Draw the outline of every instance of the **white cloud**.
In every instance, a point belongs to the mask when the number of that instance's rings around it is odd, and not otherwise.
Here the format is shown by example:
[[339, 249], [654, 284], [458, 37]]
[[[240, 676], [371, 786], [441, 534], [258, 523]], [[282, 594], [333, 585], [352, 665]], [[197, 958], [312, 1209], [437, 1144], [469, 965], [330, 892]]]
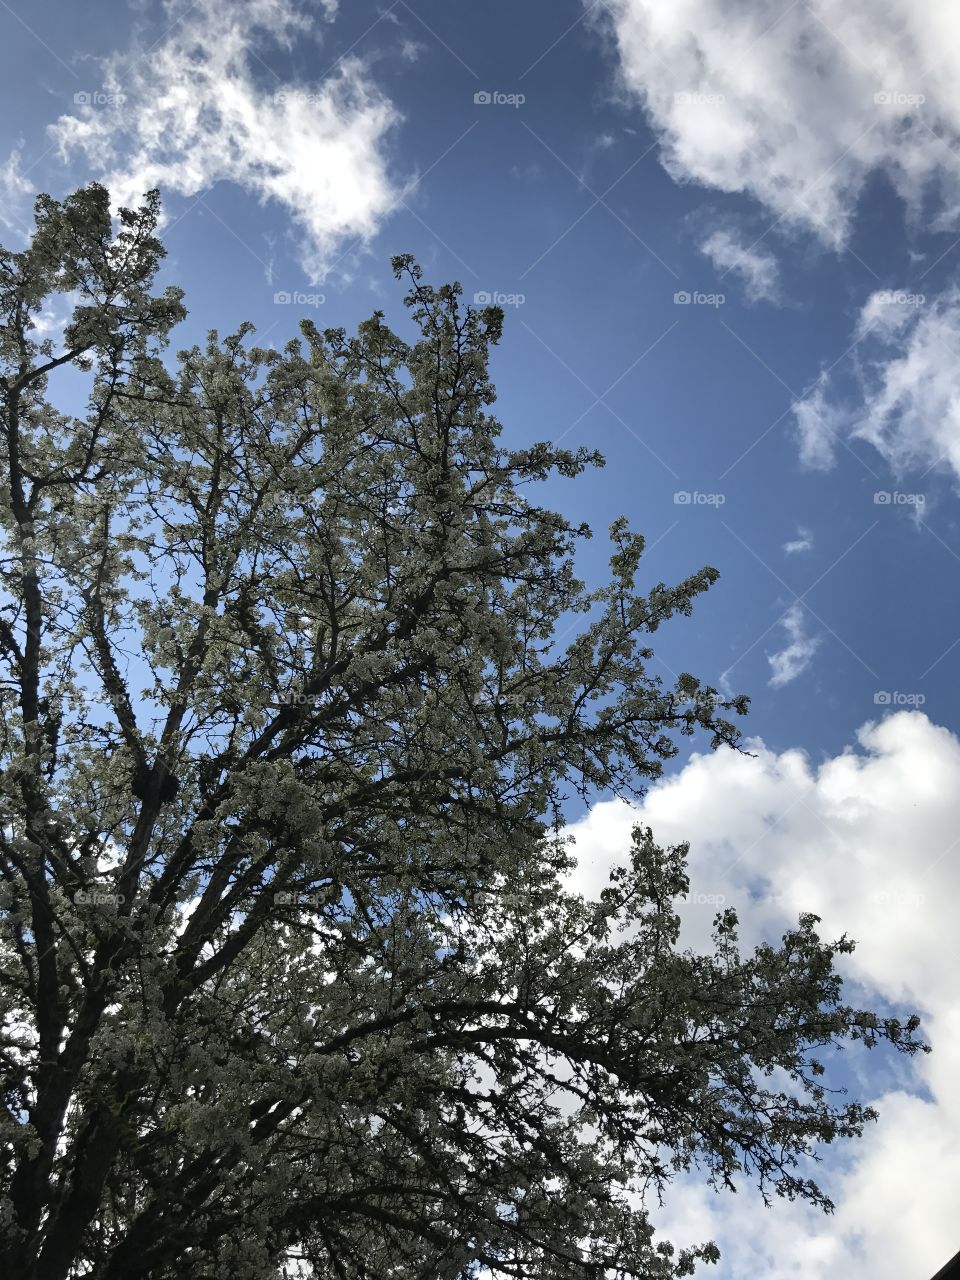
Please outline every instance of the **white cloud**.
[[743, 280], [747, 298], [750, 302], [763, 301], [777, 301], [780, 292], [779, 269], [775, 256], [767, 249], [757, 244], [747, 245], [731, 230], [717, 229], [699, 246], [719, 270], [736, 274]]
[[33, 328], [32, 339], [40, 341], [50, 338], [55, 339], [55, 347], [62, 342], [62, 333], [73, 317], [74, 309], [81, 300], [79, 293], [72, 291], [66, 294], [52, 294], [45, 301], [41, 309], [32, 316]]
[[960, 136], [960, 101], [955, 88], [960, 72], [960, 9], [950, 0], [817, 0], [791, 5], [782, 0], [676, 0], [607, 0], [602, 20], [614, 35], [624, 90], [642, 102], [660, 139], [663, 164], [678, 181], [694, 181], [727, 192], [747, 193], [762, 202], [787, 226], [803, 226], [834, 246], [845, 242], [856, 202], [873, 170], [884, 170], [915, 216], [927, 191], [936, 195], [942, 225], [955, 223], [960, 212], [960, 177], [954, 153]]
[[828, 399], [828, 378], [825, 373], [820, 375], [804, 397], [792, 406], [797, 431], [801, 463], [813, 469], [828, 469], [835, 461], [835, 445], [845, 425], [845, 414]]
[[32, 185], [20, 172], [21, 154], [20, 149], [12, 149], [5, 163], [0, 168], [0, 220], [6, 228], [17, 231], [26, 238], [30, 234], [24, 223], [31, 200], [27, 197], [32, 197]]
[[859, 327], [872, 332], [867, 340], [868, 363], [860, 367], [865, 396], [864, 405], [853, 426], [853, 434], [872, 443], [899, 473], [911, 466], [928, 466], [943, 461], [960, 473], [960, 292], [956, 287], [929, 305], [891, 304], [872, 295], [864, 307]]
[[810, 395], [793, 406], [802, 459], [810, 465], [826, 467], [834, 460], [834, 442], [843, 437], [864, 439], [875, 447], [898, 475], [912, 468], [928, 469], [938, 464], [948, 466], [960, 477], [960, 289], [954, 288], [930, 301], [921, 295], [887, 290], [875, 291], [864, 304], [857, 325], [858, 351], [856, 367], [859, 384], [859, 403], [853, 408], [831, 393], [830, 379], [821, 376]]
[[796, 539], [787, 541], [783, 546], [783, 551], [787, 554], [798, 554], [811, 550], [814, 544], [813, 535], [810, 531], [802, 527], [798, 527]]
[[412, 63], [417, 61], [422, 53], [426, 51], [427, 45], [412, 39], [406, 38], [401, 41], [400, 48], [401, 57], [406, 61]]
[[805, 635], [803, 609], [799, 602], [795, 602], [786, 611], [780, 621], [788, 636], [789, 642], [781, 651], [767, 656], [772, 672], [769, 684], [777, 689], [792, 681], [807, 670], [820, 643], [820, 638]]
[[[119, 203], [133, 204], [152, 186], [190, 196], [201, 195], [219, 181], [234, 182], [260, 199], [282, 205], [302, 234], [301, 258], [312, 280], [320, 280], [344, 238], [372, 236], [398, 199], [384, 156], [385, 135], [400, 116], [369, 79], [361, 60], [349, 56], [317, 86], [272, 80], [263, 60], [279, 46], [289, 46], [312, 27], [290, 0], [252, 0], [240, 6], [217, 0], [190, 7], [182, 0], [167, 5], [171, 27], [165, 38], [151, 50], [116, 53], [105, 61], [104, 87], [115, 99], [76, 106], [74, 114], [61, 116], [49, 129], [64, 158], [79, 150]], [[336, 5], [327, 2], [324, 11], [331, 17]]]
[[[859, 943], [843, 971], [872, 997], [899, 1002], [920, 1013], [934, 1054], [894, 1064], [883, 1050], [851, 1056], [861, 1081], [857, 1095], [876, 1106], [881, 1116], [860, 1141], [824, 1151], [827, 1158], [816, 1174], [838, 1206], [830, 1219], [803, 1206], [778, 1201], [768, 1212], [744, 1186], [738, 1196], [716, 1196], [692, 1178], [671, 1194], [660, 1228], [677, 1243], [716, 1238], [724, 1255], [716, 1280], [869, 1280], [926, 1280], [957, 1251], [955, 1188], [960, 1180], [960, 1015], [955, 1007], [960, 961], [955, 941], [960, 879], [960, 740], [919, 712], [901, 712], [859, 730], [858, 745], [815, 767], [801, 751], [771, 752], [760, 742], [750, 743], [753, 758], [726, 751], [695, 757], [680, 773], [652, 787], [640, 808], [617, 801], [599, 804], [573, 829], [579, 861], [572, 887], [596, 897], [613, 865], [624, 861], [634, 823], [649, 824], [662, 845], [690, 840], [691, 897], [684, 911], [684, 942], [705, 949], [718, 898], [739, 909], [744, 946], [779, 936], [803, 910], [820, 914], [825, 939], [847, 933]], [[882, 1086], [868, 1072], [882, 1053], [887, 1071]]]

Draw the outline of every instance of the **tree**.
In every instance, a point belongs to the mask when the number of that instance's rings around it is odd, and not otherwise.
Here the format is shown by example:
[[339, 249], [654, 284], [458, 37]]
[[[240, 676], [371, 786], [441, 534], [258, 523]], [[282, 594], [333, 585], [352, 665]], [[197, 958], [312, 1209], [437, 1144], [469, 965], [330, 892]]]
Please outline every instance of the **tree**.
[[[662, 849], [642, 827], [597, 902], [564, 887], [573, 856], [559, 816], [569, 790], [637, 797], [691, 733], [735, 749], [746, 697], [726, 699], [685, 673], [671, 689], [649, 672], [649, 636], [711, 585], [715, 569], [640, 593], [634, 585], [644, 541], [616, 519], [608, 585], [589, 592], [574, 574], [572, 554], [589, 531], [534, 503], [529, 483], [603, 462], [593, 452], [501, 446], [487, 362], [503, 313], [461, 307], [459, 285], [429, 288], [411, 258], [394, 259], [419, 336], [408, 344], [376, 314], [353, 337], [306, 322], [282, 352], [255, 347], [251, 325], [168, 359], [168, 331], [184, 315], [180, 291], [151, 292], [160, 257], [157, 193], [112, 225], [107, 191], [94, 184], [59, 202], [40, 196], [30, 247], [0, 255], [2, 470], [0, 965], [3, 995], [2, 1229], [4, 1273], [32, 1280], [273, 1278], [295, 1269], [336, 1280], [677, 1276], [717, 1251], [656, 1244], [643, 1200], [683, 1168], [830, 1206], [802, 1164], [819, 1142], [859, 1134], [872, 1112], [826, 1091], [817, 1052], [853, 1039], [916, 1051], [915, 1027], [844, 1005], [835, 961], [852, 943], [822, 943], [809, 915], [777, 945], [740, 955], [734, 911], [718, 914], [713, 955], [679, 950], [677, 904], [686, 891], [685, 847]], [[86, 371], [89, 401], [81, 414], [59, 412], [48, 397], [50, 377], [67, 364]], [[72, 306], [61, 346], [38, 336], [40, 311]], [[556, 628], [590, 613], [566, 646]], [[773, 1067], [790, 1087], [767, 1088]]]

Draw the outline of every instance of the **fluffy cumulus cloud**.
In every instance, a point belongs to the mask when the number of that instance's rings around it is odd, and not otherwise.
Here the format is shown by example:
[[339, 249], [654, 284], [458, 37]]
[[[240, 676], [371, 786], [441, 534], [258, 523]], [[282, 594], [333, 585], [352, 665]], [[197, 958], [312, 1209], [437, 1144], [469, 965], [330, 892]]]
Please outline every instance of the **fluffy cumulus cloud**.
[[950, 0], [820, 0], [790, 5], [784, 0], [675, 0], [608, 0], [599, 10], [615, 41], [624, 89], [642, 102], [660, 139], [664, 164], [676, 179], [754, 196], [787, 225], [806, 227], [832, 245], [845, 240], [858, 196], [872, 171], [883, 170], [915, 213], [925, 190], [936, 191], [941, 222], [953, 225], [960, 210], [960, 176], [954, 152], [960, 137], [960, 101], [955, 88], [960, 70], [960, 9]]
[[743, 283], [748, 301], [776, 301], [779, 296], [779, 269], [777, 261], [772, 253], [758, 242], [749, 245], [736, 233], [727, 229], [718, 229], [711, 233], [701, 244], [700, 249], [724, 275], [731, 273], [739, 277]]
[[738, 907], [744, 945], [779, 936], [803, 910], [821, 915], [823, 937], [848, 934], [859, 942], [844, 971], [860, 996], [901, 1004], [920, 1013], [933, 1053], [903, 1062], [880, 1085], [869, 1053], [853, 1055], [858, 1095], [877, 1107], [881, 1119], [856, 1143], [823, 1164], [818, 1175], [838, 1207], [832, 1218], [779, 1200], [769, 1211], [744, 1187], [738, 1196], [714, 1194], [692, 1178], [676, 1188], [661, 1219], [664, 1234], [678, 1242], [716, 1238], [724, 1255], [716, 1280], [835, 1280], [927, 1280], [960, 1246], [956, 1229], [955, 1188], [960, 1180], [960, 1015], [955, 1001], [960, 958], [955, 937], [960, 884], [960, 740], [918, 711], [901, 711], [859, 730], [857, 746], [816, 766], [800, 751], [771, 752], [760, 742], [751, 743], [752, 758], [727, 751], [695, 758], [677, 775], [651, 788], [641, 808], [620, 802], [600, 803], [573, 830], [579, 864], [572, 878], [576, 889], [595, 897], [630, 845], [630, 830], [637, 821], [650, 825], [661, 844], [690, 841], [691, 893], [684, 911], [684, 937], [691, 946], [707, 948], [712, 917], [721, 906]]
[[778, 688], [791, 682], [808, 669], [820, 643], [820, 637], [807, 635], [805, 626], [803, 608], [798, 601], [786, 610], [780, 621], [789, 641], [784, 648], [767, 657], [771, 668], [770, 686]]
[[876, 290], [863, 306], [856, 328], [858, 392], [855, 403], [849, 403], [831, 387], [829, 378], [821, 377], [809, 395], [793, 407], [802, 461], [824, 468], [834, 461], [837, 442], [849, 437], [866, 440], [879, 451], [897, 474], [943, 466], [960, 476], [960, 289], [954, 288], [935, 298], [904, 291]]
[[[345, 238], [371, 236], [399, 198], [384, 155], [386, 135], [399, 118], [394, 107], [371, 82], [360, 59], [347, 57], [318, 85], [282, 82], [265, 64], [271, 54], [310, 34], [313, 23], [289, 0], [253, 0], [237, 6], [226, 0], [208, 0], [196, 7], [179, 0], [168, 5], [169, 33], [153, 48], [114, 54], [104, 66], [104, 90], [49, 127], [64, 159], [79, 151], [120, 203], [133, 204], [150, 187], [197, 197], [222, 180], [234, 183], [262, 200], [276, 202], [286, 210], [302, 233], [302, 262], [313, 280], [319, 280]], [[332, 18], [336, 5], [322, 5], [323, 16]]]

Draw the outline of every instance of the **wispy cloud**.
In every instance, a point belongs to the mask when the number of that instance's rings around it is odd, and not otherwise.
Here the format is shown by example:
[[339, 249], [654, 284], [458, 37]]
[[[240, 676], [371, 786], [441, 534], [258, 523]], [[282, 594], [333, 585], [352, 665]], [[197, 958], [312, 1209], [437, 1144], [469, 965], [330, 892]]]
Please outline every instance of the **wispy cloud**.
[[820, 375], [804, 396], [792, 405], [801, 463], [812, 469], [825, 470], [834, 464], [836, 443], [846, 423], [847, 414], [830, 400], [828, 393], [828, 378], [825, 373]]
[[787, 554], [798, 554], [811, 550], [814, 544], [812, 532], [800, 526], [797, 532], [797, 536], [795, 540], [790, 540], [783, 544], [783, 551]]
[[5, 163], [0, 168], [0, 221], [7, 228], [27, 235], [25, 223], [28, 219], [29, 197], [32, 193], [32, 184], [21, 172], [21, 152], [17, 149], [12, 149]]
[[781, 623], [787, 635], [789, 642], [782, 650], [767, 656], [772, 672], [769, 684], [775, 688], [779, 688], [791, 682], [807, 670], [820, 644], [820, 637], [805, 634], [803, 607], [796, 601], [784, 614]]
[[836, 443], [843, 439], [861, 439], [873, 445], [898, 475], [912, 468], [949, 467], [960, 477], [960, 288], [954, 287], [934, 299], [908, 291], [879, 290], [870, 295], [862, 309], [856, 326], [858, 399], [841, 398], [829, 377], [821, 375], [810, 394], [793, 406], [802, 460], [811, 466], [826, 467], [833, 463]]
[[701, 250], [719, 270], [739, 276], [744, 285], [747, 299], [752, 302], [761, 301], [777, 302], [780, 294], [780, 278], [778, 262], [772, 252], [760, 245], [747, 245], [734, 231], [727, 229], [717, 229], [700, 245]]
[[[269, 80], [268, 55], [311, 33], [312, 21], [289, 0], [252, 0], [239, 6], [220, 0], [188, 7], [184, 0], [168, 4], [169, 34], [151, 50], [134, 49], [108, 57], [104, 69], [105, 102], [81, 103], [49, 127], [64, 159], [78, 150], [120, 203], [135, 204], [145, 190], [154, 187], [200, 197], [218, 182], [232, 182], [260, 199], [282, 205], [302, 234], [300, 257], [312, 281], [319, 281], [345, 238], [372, 236], [400, 196], [389, 173], [384, 148], [387, 133], [399, 119], [398, 111], [372, 82], [361, 59], [347, 56], [319, 84]], [[333, 16], [335, 4], [325, 4], [326, 17]]]

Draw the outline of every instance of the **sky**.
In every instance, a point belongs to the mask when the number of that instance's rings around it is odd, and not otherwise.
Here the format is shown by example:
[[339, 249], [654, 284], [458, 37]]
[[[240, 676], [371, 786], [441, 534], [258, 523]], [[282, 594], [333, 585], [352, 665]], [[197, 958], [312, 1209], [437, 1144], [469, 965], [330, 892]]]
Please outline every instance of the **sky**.
[[[918, 1010], [935, 1053], [909, 1065], [852, 1054], [843, 1074], [882, 1115], [861, 1143], [828, 1154], [819, 1173], [839, 1206], [830, 1219], [782, 1203], [767, 1211], [746, 1189], [732, 1200], [685, 1181], [665, 1210], [665, 1229], [679, 1244], [714, 1236], [724, 1254], [717, 1277], [925, 1280], [960, 1247], [952, 1190], [960, 1174], [960, 1013], [957, 1008], [960, 781], [960, 92], [960, 10], [946, 0], [445, 0], [261, 0], [29, 6], [0, 0], [0, 45], [6, 98], [0, 145], [0, 229], [7, 245], [22, 245], [38, 190], [58, 196], [97, 178], [124, 204], [159, 185], [165, 209], [163, 281], [185, 286], [189, 310], [177, 346], [252, 319], [261, 341], [283, 344], [303, 316], [350, 329], [378, 307], [403, 331], [402, 289], [390, 274], [391, 254], [413, 252], [431, 283], [460, 280], [468, 301], [502, 303], [507, 325], [492, 366], [507, 445], [543, 440], [600, 449], [607, 467], [545, 485], [539, 498], [596, 530], [577, 563], [589, 586], [605, 578], [608, 524], [622, 513], [648, 540], [638, 584], [671, 583], [710, 563], [722, 577], [694, 611], [657, 633], [659, 674], [688, 670], [725, 691], [749, 693], [752, 757], [686, 751], [642, 806], [661, 840], [691, 839], [692, 891], [686, 925], [703, 946], [717, 904], [740, 905], [745, 937], [775, 936], [803, 910], [817, 910], [826, 933], [860, 940], [848, 967], [852, 991], [885, 1006]], [[580, 888], [593, 891], [628, 845], [636, 810], [602, 799], [576, 820]]]

